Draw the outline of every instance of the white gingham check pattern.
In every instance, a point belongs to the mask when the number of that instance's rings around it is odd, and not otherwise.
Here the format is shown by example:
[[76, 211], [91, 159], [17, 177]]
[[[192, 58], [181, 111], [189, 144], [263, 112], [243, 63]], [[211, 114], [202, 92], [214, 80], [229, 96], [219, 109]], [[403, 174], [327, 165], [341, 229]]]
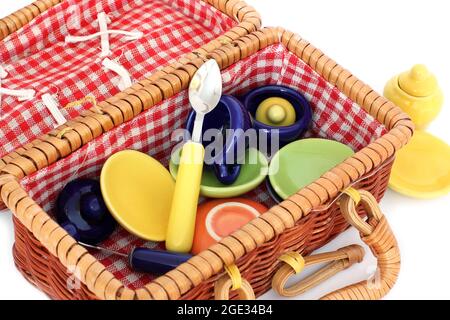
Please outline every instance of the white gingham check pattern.
[[[13, 97], [3, 96], [3, 101], [0, 107], [0, 157], [55, 128], [56, 122], [41, 101], [41, 96], [46, 93], [54, 93], [61, 106], [89, 95], [96, 97], [98, 101], [102, 101], [118, 92], [119, 77], [113, 72], [109, 72], [102, 67], [100, 55], [100, 39], [74, 44], [66, 44], [64, 40], [66, 35], [84, 35], [98, 32], [97, 17], [99, 12], [106, 12], [111, 20], [109, 29], [136, 30], [145, 33], [143, 38], [133, 41], [124, 41], [122, 36], [110, 36], [111, 54], [110, 58], [115, 60], [128, 70], [135, 82], [149, 76], [159, 69], [175, 61], [181, 55], [197, 48], [227, 31], [235, 24], [234, 20], [202, 1], [196, 0], [80, 0], [66, 0], [45, 12], [22, 29], [0, 42], [0, 63], [8, 72], [9, 76], [2, 80], [2, 86], [11, 89], [21, 88], [34, 89], [37, 93], [35, 98], [27, 102], [19, 102]], [[69, 120], [91, 105], [85, 105], [62, 110], [64, 117]]]
[[[312, 105], [314, 113], [314, 125], [309, 135], [338, 140], [358, 150], [386, 132], [385, 128], [339, 91], [321, 78], [300, 60], [281, 45], [273, 45], [246, 59], [241, 61], [223, 72], [224, 88], [226, 93], [243, 94], [251, 88], [266, 84], [275, 84], [286, 85], [303, 92]], [[176, 143], [171, 141], [171, 135], [174, 130], [183, 127], [190, 109], [186, 92], [182, 92], [98, 138], [61, 161], [24, 179], [22, 184], [32, 198], [48, 212], [52, 212], [55, 198], [60, 190], [72, 179], [80, 177], [98, 177], [103, 164], [110, 155], [123, 149], [135, 149], [150, 154], [167, 166], [172, 149]], [[128, 268], [125, 260], [112, 256], [106, 256], [93, 252], [107, 268], [127, 285], [133, 288], [138, 288], [150, 281], [154, 276], [134, 273]], [[144, 246], [155, 247], [154, 243], [146, 243], [131, 235], [120, 227], [113, 236], [102, 245], [108, 248], [128, 252], [135, 246]], [[246, 196], [265, 204], [268, 208], [274, 204], [267, 193], [264, 184]], [[163, 248], [162, 244], [156, 246]]]

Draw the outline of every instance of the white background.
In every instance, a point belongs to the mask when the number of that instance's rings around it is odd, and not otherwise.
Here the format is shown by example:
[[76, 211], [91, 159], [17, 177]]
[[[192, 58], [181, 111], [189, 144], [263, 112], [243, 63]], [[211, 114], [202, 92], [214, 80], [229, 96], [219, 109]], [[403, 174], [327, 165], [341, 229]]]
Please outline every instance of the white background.
[[[349, 0], [320, 0], [308, 1], [286, 0], [246, 0], [261, 13], [265, 26], [282, 26], [298, 33], [380, 92], [389, 78], [417, 63], [425, 63], [437, 76], [445, 94], [450, 100], [450, 58], [449, 37], [450, 25], [448, 1], [438, 0], [383, 0], [371, 1]], [[449, 267], [450, 223], [449, 196], [431, 201], [421, 201], [407, 198], [389, 191], [382, 203], [382, 208], [389, 220], [400, 244], [402, 255], [402, 270], [397, 284], [386, 299], [450, 299], [450, 274]], [[10, 212], [0, 213], [0, 299], [42, 299], [47, 297], [29, 284], [14, 267], [11, 251], [13, 243], [13, 229]], [[374, 269], [374, 261], [369, 252], [365, 262], [348, 270], [321, 286], [298, 298], [315, 300], [329, 291], [366, 278]], [[428, 130], [450, 143], [449, 127], [450, 104], [446, 103], [444, 111]], [[357, 232], [350, 230], [337, 239], [323, 250], [334, 250], [348, 244], [359, 243]], [[30, 0], [0, 1], [0, 16], [4, 16], [30, 3]], [[272, 291], [262, 298], [278, 299]]]

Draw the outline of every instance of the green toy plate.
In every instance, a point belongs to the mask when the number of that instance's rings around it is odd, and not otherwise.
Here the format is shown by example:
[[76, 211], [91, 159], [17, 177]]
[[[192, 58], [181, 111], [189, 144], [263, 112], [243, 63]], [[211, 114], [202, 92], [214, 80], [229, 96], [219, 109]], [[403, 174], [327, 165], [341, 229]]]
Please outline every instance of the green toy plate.
[[307, 186], [319, 178], [325, 173], [339, 164], [354, 154], [353, 150], [349, 147], [338, 142], [322, 139], [305, 139], [291, 143], [279, 151], [274, 157], [270, 165], [269, 173], [270, 175], [270, 183], [277, 194], [285, 200], [303, 188]]
[[[228, 186], [224, 185], [218, 181], [213, 171], [208, 168], [204, 168], [202, 179], [202, 183], [200, 191], [202, 196], [210, 198], [228, 198], [240, 196], [253, 190], [261, 184], [267, 176], [268, 170], [268, 161], [262, 153], [255, 149], [252, 148], [246, 151], [246, 159], [245, 164], [242, 165], [241, 172], [236, 182]], [[178, 167], [172, 160], [170, 163], [170, 171], [175, 180], [178, 172]]]

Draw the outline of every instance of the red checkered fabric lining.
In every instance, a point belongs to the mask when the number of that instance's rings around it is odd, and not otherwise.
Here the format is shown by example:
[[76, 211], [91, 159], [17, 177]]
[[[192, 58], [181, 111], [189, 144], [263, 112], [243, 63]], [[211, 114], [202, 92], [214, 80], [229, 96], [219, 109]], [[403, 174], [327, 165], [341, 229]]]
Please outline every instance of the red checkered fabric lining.
[[[223, 71], [224, 88], [226, 93], [241, 94], [252, 88], [267, 84], [275, 84], [286, 85], [303, 92], [312, 105], [314, 112], [314, 125], [309, 135], [337, 140], [359, 150], [386, 132], [385, 128], [339, 91], [317, 75], [312, 69], [281, 45], [273, 45]], [[22, 184], [32, 198], [48, 212], [52, 212], [55, 198], [64, 185], [73, 179], [80, 177], [98, 177], [103, 164], [110, 155], [123, 149], [134, 149], [150, 154], [167, 166], [172, 149], [176, 143], [171, 141], [171, 135], [174, 130], [183, 127], [190, 109], [186, 92], [182, 92], [98, 138], [63, 160], [24, 179]], [[153, 276], [135, 273], [129, 269], [124, 259], [92, 252], [116, 277], [132, 288], [138, 288], [150, 281]], [[162, 244], [147, 243], [131, 235], [123, 229], [119, 228], [112, 237], [101, 245], [123, 252], [130, 252], [134, 246], [162, 247]], [[265, 204], [268, 208], [274, 204], [263, 185], [246, 196]]]
[[[100, 57], [100, 38], [80, 43], [66, 44], [64, 40], [67, 35], [85, 35], [98, 32], [97, 17], [99, 12], [106, 12], [112, 21], [107, 28], [131, 31], [136, 30], [145, 33], [143, 38], [133, 41], [124, 41], [122, 36], [110, 36], [111, 58], [117, 61], [129, 71], [134, 81], [150, 76], [155, 70], [175, 61], [181, 55], [197, 48], [227, 31], [235, 24], [234, 20], [202, 1], [196, 0], [86, 0], [80, 1], [66, 0], [44, 13], [22, 29], [0, 42], [0, 64], [4, 66], [8, 73], [8, 77], [2, 80], [2, 87], [13, 89], [36, 89], [37, 95], [32, 101], [18, 102], [16, 98], [4, 95], [0, 110], [0, 157], [29, 142], [35, 138], [52, 130], [57, 123], [41, 101], [42, 94], [47, 93], [55, 94], [61, 106], [89, 95], [96, 97], [98, 101], [102, 101], [118, 92], [119, 77], [114, 73], [103, 69]], [[71, 119], [91, 105], [85, 105], [61, 110], [66, 119]]]

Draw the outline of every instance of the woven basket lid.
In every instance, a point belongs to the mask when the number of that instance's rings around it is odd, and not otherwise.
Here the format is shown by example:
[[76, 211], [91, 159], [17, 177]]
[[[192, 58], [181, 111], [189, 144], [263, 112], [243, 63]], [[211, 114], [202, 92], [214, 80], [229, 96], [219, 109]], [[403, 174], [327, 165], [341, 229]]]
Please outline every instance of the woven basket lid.
[[[93, 105], [92, 96], [100, 102], [120, 93], [120, 74], [106, 69], [100, 54], [103, 43], [100, 36], [81, 42], [65, 43], [68, 35], [77, 37], [91, 35], [102, 30], [98, 18], [100, 12], [106, 12], [108, 30], [141, 31], [144, 37], [131, 41], [120, 34], [110, 34], [108, 44], [112, 54], [109, 58], [129, 71], [133, 83], [140, 81], [152, 81], [175, 61], [179, 61], [184, 56], [190, 60], [200, 53], [204, 55], [232, 41], [259, 29], [261, 25], [260, 15], [241, 0], [163, 0], [156, 3], [112, 0], [100, 3], [90, 0], [76, 2], [65, 0], [39, 0], [0, 20], [0, 54], [2, 58], [0, 72], [0, 87], [7, 89], [33, 89], [34, 95], [27, 101], [20, 101], [17, 97], [3, 94], [1, 98], [0, 147], [0, 169], [31, 147], [32, 141], [57, 129], [65, 128], [50, 109], [43, 101], [44, 93], [52, 96], [64, 120], [71, 120]], [[64, 108], [69, 105], [74, 107]]]

